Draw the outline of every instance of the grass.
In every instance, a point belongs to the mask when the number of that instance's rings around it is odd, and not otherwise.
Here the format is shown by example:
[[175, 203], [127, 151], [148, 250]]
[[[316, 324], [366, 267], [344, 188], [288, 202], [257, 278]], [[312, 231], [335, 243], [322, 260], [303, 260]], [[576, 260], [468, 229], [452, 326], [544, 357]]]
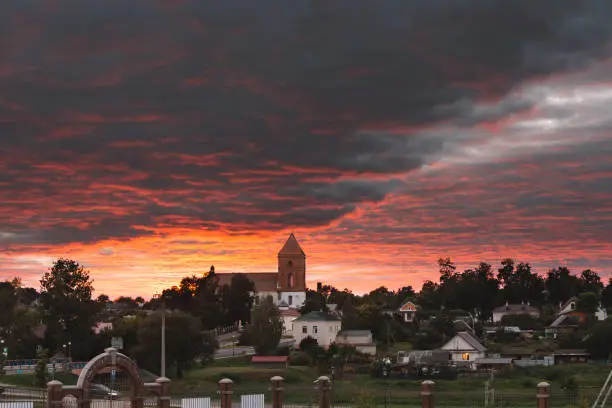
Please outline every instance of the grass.
[[[35, 387], [35, 375], [29, 373], [27, 374], [23, 374], [5, 375], [0, 378], [0, 383], [11, 385], [18, 387]], [[56, 373], [55, 379], [61, 382], [65, 385], [76, 385], [78, 377], [76, 375], [69, 373]]]
[[[542, 381], [548, 381], [552, 388], [551, 406], [563, 407], [583, 404], [596, 396], [610, 369], [608, 365], [584, 364], [576, 364], [548, 367], [536, 367], [525, 369], [516, 369], [496, 374], [490, 386], [495, 392], [496, 406], [533, 407], [537, 384]], [[256, 393], [264, 393], [269, 398], [270, 377], [279, 375], [285, 378], [285, 398], [288, 403], [311, 403], [318, 397], [313, 382], [318, 376], [317, 369], [309, 367], [290, 367], [286, 369], [269, 369], [251, 366], [245, 361], [236, 360], [225, 366], [218, 362], [210, 367], [189, 371], [182, 380], [173, 380], [171, 387], [173, 395], [208, 395], [217, 398], [218, 381], [225, 377], [233, 379], [236, 398], [241, 394]], [[372, 377], [362, 374], [347, 374], [342, 378], [336, 380], [333, 388], [334, 398], [337, 403], [350, 402], [360, 405], [366, 405], [374, 401], [379, 405], [387, 404], [391, 405], [414, 406], [420, 405], [420, 392], [422, 380], [412, 380], [394, 377], [386, 379]], [[474, 405], [475, 401], [482, 404], [484, 397], [484, 385], [487, 378], [481, 377], [468, 377], [455, 380], [435, 380], [436, 406], [444, 408]], [[579, 387], [579, 395], [566, 392], [561, 389], [562, 382], [568, 377], [574, 377]]]

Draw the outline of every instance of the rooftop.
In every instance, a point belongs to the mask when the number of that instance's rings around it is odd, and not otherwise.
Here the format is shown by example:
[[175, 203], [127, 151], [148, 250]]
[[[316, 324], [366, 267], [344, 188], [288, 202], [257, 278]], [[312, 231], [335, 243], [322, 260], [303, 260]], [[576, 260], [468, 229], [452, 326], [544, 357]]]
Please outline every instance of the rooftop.
[[340, 320], [335, 316], [325, 312], [313, 311], [299, 317], [294, 321], [321, 321], [340, 322]]
[[279, 252], [278, 256], [285, 255], [300, 255], [305, 256], [305, 254], [298, 242], [293, 233], [292, 232], [284, 245]]

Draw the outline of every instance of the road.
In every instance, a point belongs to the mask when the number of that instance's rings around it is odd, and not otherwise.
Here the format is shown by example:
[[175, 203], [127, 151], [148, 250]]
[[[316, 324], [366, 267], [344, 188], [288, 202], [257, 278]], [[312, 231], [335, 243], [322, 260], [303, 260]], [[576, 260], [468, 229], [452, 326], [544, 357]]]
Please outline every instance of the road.
[[[214, 359], [220, 359], [229, 358], [234, 356], [247, 355], [254, 355], [255, 351], [253, 347], [247, 346], [236, 346], [232, 347], [219, 348], [215, 354]], [[295, 343], [295, 339], [281, 339], [279, 346], [293, 346]]]

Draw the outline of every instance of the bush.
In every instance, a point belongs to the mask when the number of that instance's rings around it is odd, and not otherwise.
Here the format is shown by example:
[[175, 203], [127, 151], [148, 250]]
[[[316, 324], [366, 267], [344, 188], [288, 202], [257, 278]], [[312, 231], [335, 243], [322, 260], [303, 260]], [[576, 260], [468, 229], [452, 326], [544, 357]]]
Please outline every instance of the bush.
[[279, 356], [289, 356], [291, 353], [291, 347], [287, 345], [285, 345], [277, 348], [275, 354]]
[[312, 360], [310, 356], [304, 352], [300, 351], [300, 352], [293, 353], [290, 357], [290, 365], [295, 366], [309, 366], [312, 364]]
[[301, 351], [305, 351], [305, 352], [312, 348], [317, 347], [318, 347], [318, 341], [312, 337], [310, 336], [306, 336], [299, 344], [299, 348]]

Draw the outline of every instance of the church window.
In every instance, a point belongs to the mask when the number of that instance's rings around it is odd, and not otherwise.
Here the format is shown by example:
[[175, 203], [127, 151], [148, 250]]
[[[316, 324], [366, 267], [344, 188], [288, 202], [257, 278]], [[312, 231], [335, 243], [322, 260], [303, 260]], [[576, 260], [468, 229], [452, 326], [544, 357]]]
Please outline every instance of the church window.
[[293, 298], [290, 294], [288, 297], [288, 304], [291, 305], [292, 305], [293, 301]]
[[313, 326], [313, 333], [316, 334], [318, 333], [318, 326]]
[[287, 279], [287, 284], [288, 288], [292, 288], [294, 284], [294, 278], [292, 273], [289, 273]]
[[302, 332], [303, 334], [307, 334], [307, 326], [302, 326]]
[[290, 259], [287, 263], [288, 266], [291, 267], [293, 266], [293, 263]]

